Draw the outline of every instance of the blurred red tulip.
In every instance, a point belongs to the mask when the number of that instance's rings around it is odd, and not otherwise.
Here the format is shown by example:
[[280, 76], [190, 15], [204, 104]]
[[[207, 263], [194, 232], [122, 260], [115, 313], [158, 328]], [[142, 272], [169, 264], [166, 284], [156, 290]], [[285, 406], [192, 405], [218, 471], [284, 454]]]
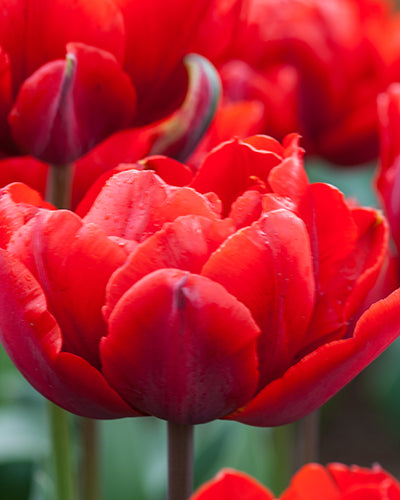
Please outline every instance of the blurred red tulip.
[[206, 483], [202, 486], [191, 496], [189, 500], [274, 500], [274, 496], [270, 491], [255, 480], [250, 476], [242, 472], [226, 469], [222, 469], [214, 479]]
[[[128, 127], [141, 126], [163, 118], [175, 110], [183, 101], [186, 94], [188, 79], [184, 61], [200, 24], [207, 21], [218, 0], [202, 0], [190, 3], [182, 0], [137, 2], [124, 0], [43, 0], [40, 5], [24, 0], [5, 0], [0, 13], [0, 155], [5, 156], [28, 154], [46, 162], [60, 164], [74, 161], [115, 132]], [[242, 0], [234, 0], [231, 9]]]
[[1, 235], [0, 270], [0, 332], [2, 343], [21, 372], [43, 395], [72, 412], [90, 417], [113, 418], [131, 415], [153, 415], [176, 423], [195, 424], [222, 417], [260, 426], [278, 425], [296, 420], [317, 408], [355, 376], [400, 334], [400, 290], [370, 307], [357, 322], [353, 332], [347, 326], [378, 276], [386, 254], [388, 233], [385, 221], [377, 210], [349, 206], [340, 192], [330, 185], [307, 183], [297, 136], [287, 136], [283, 145], [268, 136], [254, 136], [244, 141], [232, 140], [211, 152], [187, 187], [181, 186], [193, 176], [189, 169], [174, 167], [173, 187], [147, 168], [171, 171], [170, 158], [155, 157], [142, 161], [138, 169], [123, 170], [97, 184], [76, 213], [46, 209], [28, 187], [16, 183], [3, 189], [0, 199]]
[[313, 0], [305, 2], [301, 0], [248, 0], [246, 12], [242, 12], [243, 21], [234, 41], [223, 53], [208, 54], [220, 70], [226, 103], [258, 100], [265, 108], [262, 126], [258, 131], [280, 138], [290, 132], [296, 131], [302, 135], [308, 154], [317, 154], [336, 164], [349, 165], [370, 161], [378, 156], [378, 129], [376, 109], [376, 96], [400, 76], [399, 17], [386, 0]]
[[[307, 464], [295, 474], [288, 489], [280, 496], [280, 500], [400, 500], [400, 484], [389, 474], [382, 469], [379, 465], [375, 465], [370, 469], [354, 466], [349, 467], [334, 462], [326, 467], [316, 464]], [[265, 487], [246, 474], [234, 470], [224, 469], [214, 479], [205, 484], [195, 493], [191, 496], [190, 500], [271, 500], [275, 498]]]
[[329, 464], [326, 468], [316, 464], [309, 464], [305, 466], [294, 476], [288, 489], [284, 492], [280, 498], [282, 500], [318, 500], [322, 499], [331, 500], [400, 500], [400, 484], [389, 474], [382, 469], [379, 465], [375, 465], [370, 469], [359, 467], [354, 465], [350, 467], [337, 463]]

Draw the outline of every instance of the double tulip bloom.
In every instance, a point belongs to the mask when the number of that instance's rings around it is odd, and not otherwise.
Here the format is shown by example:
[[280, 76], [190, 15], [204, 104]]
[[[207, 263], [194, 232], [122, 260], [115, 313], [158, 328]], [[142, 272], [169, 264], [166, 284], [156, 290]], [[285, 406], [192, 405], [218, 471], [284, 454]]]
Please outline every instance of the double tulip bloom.
[[76, 213], [52, 208], [27, 186], [15, 183], [3, 189], [0, 198], [0, 332], [2, 343], [19, 369], [38, 391], [59, 405], [81, 416], [106, 418], [151, 415], [181, 424], [196, 424], [224, 417], [253, 425], [268, 426], [292, 422], [317, 408], [374, 359], [400, 332], [400, 291], [373, 305], [359, 319], [353, 331], [348, 326], [378, 275], [387, 250], [388, 228], [379, 211], [351, 206], [337, 189], [325, 184], [309, 184], [304, 170], [297, 136], [287, 136], [283, 145], [265, 135], [227, 142], [210, 152], [194, 178], [189, 168], [165, 157], [152, 157], [133, 168], [124, 168], [93, 188]]
[[[333, 463], [326, 467], [316, 464], [307, 464], [295, 474], [289, 486], [280, 496], [280, 500], [319, 500], [323, 499], [336, 500], [400, 500], [400, 485], [392, 476], [376, 465], [369, 469], [356, 466], [348, 467], [338, 463]], [[243, 473], [227, 469], [220, 472], [216, 478], [202, 486], [195, 494], [191, 496], [190, 500], [241, 500], [246, 497], [256, 500], [273, 500], [277, 498], [266, 488], [249, 476]]]
[[263, 120], [258, 130], [278, 138], [294, 130], [302, 135], [307, 152], [321, 156], [335, 163], [349, 165], [370, 161], [378, 156], [378, 122], [376, 110], [376, 97], [392, 81], [397, 81], [399, 77], [400, 48], [398, 34], [399, 19], [390, 2], [385, 0], [333, 0], [328, 2], [292, 0], [277, 2], [273, 0], [249, 0], [244, 22], [224, 60], [220, 55], [212, 57], [221, 72], [227, 106], [244, 100], [253, 102], [253, 109], [247, 109], [246, 114], [256, 121], [260, 110], [254, 107], [254, 100], [264, 106]]

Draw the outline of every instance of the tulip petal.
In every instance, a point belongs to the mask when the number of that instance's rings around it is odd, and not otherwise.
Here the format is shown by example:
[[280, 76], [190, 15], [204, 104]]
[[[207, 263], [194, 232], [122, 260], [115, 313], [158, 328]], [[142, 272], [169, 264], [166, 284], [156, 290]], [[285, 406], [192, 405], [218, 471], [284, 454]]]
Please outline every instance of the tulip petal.
[[[100, 369], [98, 346], [99, 339], [108, 332], [101, 314], [101, 308], [104, 303], [106, 283], [116, 268], [123, 264], [127, 255], [118, 245], [109, 240], [101, 230], [93, 225], [83, 225], [81, 220], [73, 213], [65, 211], [56, 211], [41, 213], [15, 234], [7, 249], [29, 268], [41, 285], [46, 295], [49, 309], [56, 319], [62, 331], [63, 351], [68, 351], [83, 357], [96, 367]], [[67, 254], [64, 248], [68, 248]]]
[[332, 340], [344, 334], [349, 320], [364, 299], [368, 291], [375, 283], [386, 253], [388, 232], [383, 218], [377, 211], [364, 209], [352, 209], [347, 205], [342, 193], [332, 186], [318, 183], [311, 186], [315, 207], [316, 232], [318, 243], [318, 298], [308, 336], [311, 349], [322, 342]]
[[218, 473], [215, 478], [201, 486], [189, 500], [273, 500], [275, 498], [269, 490], [250, 476], [242, 472], [226, 469]]
[[361, 317], [357, 323], [352, 337], [328, 343], [323, 345], [303, 358], [289, 369], [282, 377], [272, 382], [266, 387], [245, 407], [228, 417], [250, 425], [263, 426], [275, 426], [295, 421], [310, 413], [319, 407], [337, 392], [371, 362], [400, 335], [400, 288], [386, 298], [372, 305]]
[[227, 414], [242, 402], [250, 399], [258, 382], [256, 343], [259, 331], [248, 310], [219, 285], [203, 277], [179, 270], [163, 269], [148, 275], [130, 288], [116, 305], [109, 319], [109, 335], [101, 340], [101, 356], [104, 376], [127, 402], [137, 409], [176, 423], [193, 424], [205, 422]]
[[51, 163], [58, 164], [69, 163], [81, 156], [110, 134], [129, 125], [133, 117], [136, 95], [128, 76], [124, 72], [114, 56], [97, 48], [71, 42], [67, 47], [67, 60], [57, 60], [46, 64], [24, 81], [9, 117], [9, 121], [14, 139], [20, 148], [38, 158]]
[[135, 411], [129, 408], [107, 383], [99, 372], [84, 360], [77, 358], [71, 361], [59, 355], [62, 343], [61, 331], [52, 314], [48, 311], [44, 294], [36, 280], [26, 267], [5, 251], [0, 248], [0, 278], [2, 285], [0, 289], [0, 336], [2, 344], [19, 370], [40, 393], [65, 409], [83, 416], [98, 418], [114, 418], [138, 415]]
[[0, 247], [6, 248], [14, 233], [17, 231], [33, 217], [36, 215], [40, 208], [55, 209], [52, 205], [44, 201], [38, 193], [24, 184], [18, 183], [13, 183], [0, 190]]
[[209, 257], [234, 230], [232, 223], [229, 219], [219, 221], [197, 216], [183, 216], [171, 223], [165, 224], [163, 228], [139, 245], [129, 257], [124, 265], [113, 274], [108, 283], [106, 304], [102, 311], [107, 320], [116, 303], [129, 288], [146, 275], [156, 270], [164, 268], [176, 268], [199, 274], [204, 264]]
[[275, 153], [268, 150], [258, 149], [244, 141], [234, 139], [217, 147], [206, 157], [191, 185], [195, 189], [201, 193], [212, 192], [216, 193], [223, 203], [223, 215], [227, 217], [232, 203], [245, 191], [249, 189], [258, 190], [262, 192], [269, 192], [270, 188], [267, 182], [268, 175], [271, 169], [279, 164], [282, 159]]
[[259, 339], [258, 352], [260, 361], [261, 387], [284, 372], [303, 345], [315, 302], [315, 286], [310, 246], [307, 231], [302, 220], [289, 211], [280, 210], [264, 215], [257, 223], [234, 234], [213, 254], [205, 265], [201, 274], [221, 284], [241, 302], [247, 306], [263, 332]]
[[326, 469], [322, 465], [316, 464], [307, 464], [293, 477], [287, 490], [285, 490], [281, 496], [281, 500], [342, 500], [343, 498], [342, 494], [336, 484], [334, 480]]
[[215, 204], [211, 203], [206, 197], [189, 188], [179, 188], [168, 185], [152, 172], [146, 171], [129, 170], [118, 173], [108, 180], [84, 219], [85, 223], [94, 223], [100, 226], [110, 236], [116, 236], [131, 240], [142, 241], [161, 228], [165, 222], [172, 221], [182, 215], [192, 214], [214, 219], [219, 219], [215, 210]]

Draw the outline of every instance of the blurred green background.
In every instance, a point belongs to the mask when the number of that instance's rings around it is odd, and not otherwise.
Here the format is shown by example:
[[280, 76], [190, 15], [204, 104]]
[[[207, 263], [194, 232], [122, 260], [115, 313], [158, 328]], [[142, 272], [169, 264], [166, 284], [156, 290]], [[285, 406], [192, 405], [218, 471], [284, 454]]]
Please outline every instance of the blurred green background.
[[[400, 477], [400, 357], [400, 342], [397, 342], [352, 383], [326, 404], [321, 413], [321, 462], [338, 461], [368, 466], [377, 461], [391, 473]], [[0, 348], [0, 498], [4, 500], [53, 500], [52, 464], [45, 401], [29, 385], [13, 366], [4, 352]], [[156, 500], [165, 498], [167, 469], [166, 456], [166, 423], [152, 418], [139, 418], [101, 422], [101, 473], [103, 498], [122, 500]], [[276, 466], [278, 456], [281, 464], [287, 462], [287, 470], [291, 468], [292, 455], [282, 445], [295, 430], [295, 424], [278, 430], [254, 428], [233, 422], [218, 421], [199, 426], [195, 432], [196, 460], [195, 481], [197, 485], [211, 478], [223, 467], [231, 467], [248, 472], [278, 493], [287, 482], [288, 471]], [[356, 197], [363, 205], [377, 205], [370, 186], [374, 165], [359, 168], [339, 169], [309, 161], [307, 168], [311, 180], [329, 182], [339, 187], [347, 196]], [[79, 472], [79, 447], [77, 441], [74, 445], [75, 467]], [[71, 415], [71, 427], [76, 428], [78, 419]]]

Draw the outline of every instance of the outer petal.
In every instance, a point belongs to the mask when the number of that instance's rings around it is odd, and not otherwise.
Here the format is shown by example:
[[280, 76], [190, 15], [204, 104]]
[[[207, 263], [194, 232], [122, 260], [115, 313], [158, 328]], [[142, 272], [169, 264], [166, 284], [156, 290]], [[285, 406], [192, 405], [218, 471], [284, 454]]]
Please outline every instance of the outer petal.
[[255, 397], [251, 403], [229, 417], [247, 424], [261, 426], [274, 426], [296, 421], [319, 407], [337, 392], [372, 361], [394, 340], [400, 335], [400, 288], [388, 297], [372, 305], [361, 317], [356, 326], [353, 336], [343, 340], [335, 341], [325, 344], [306, 356], [293, 366], [280, 378], [272, 382]]
[[104, 303], [106, 283], [115, 269], [125, 262], [126, 254], [98, 228], [92, 225], [84, 225], [78, 217], [68, 211], [54, 211], [40, 214], [15, 234], [7, 249], [25, 264], [35, 276], [45, 293], [49, 309], [56, 319], [62, 331], [63, 350], [82, 356], [94, 366], [100, 369], [98, 346], [99, 339], [108, 332], [101, 314], [101, 308]]
[[351, 209], [346, 203], [342, 194], [334, 187], [320, 183], [311, 185], [312, 192], [315, 204], [316, 233], [318, 240], [318, 299], [312, 322], [308, 336], [310, 345], [318, 345], [323, 340], [328, 341], [341, 336], [346, 329], [347, 323], [361, 303], [370, 288], [374, 285], [386, 253], [388, 236], [386, 224], [379, 212], [366, 209]]
[[60, 329], [52, 314], [47, 309], [45, 297], [41, 288], [28, 269], [6, 252], [0, 249], [0, 278], [2, 285], [0, 289], [0, 335], [2, 344], [20, 371], [39, 392], [57, 404], [74, 413], [92, 418], [114, 418], [137, 415], [134, 410], [128, 407], [107, 383], [98, 371], [81, 358], [70, 359], [63, 354], [59, 357], [62, 341]]
[[256, 341], [259, 331], [248, 310], [219, 285], [205, 278], [182, 271], [168, 269], [156, 271], [139, 281], [123, 296], [114, 309], [109, 320], [109, 335], [101, 341], [101, 355], [104, 375], [121, 396], [132, 405], [142, 411], [170, 421], [185, 424], [195, 424], [205, 422], [225, 415], [248, 400], [254, 392], [258, 381], [256, 350]]
[[270, 491], [250, 476], [242, 472], [226, 469], [219, 472], [216, 477], [202, 486], [191, 496], [189, 500], [272, 500], [275, 498]]
[[307, 232], [303, 221], [288, 211], [281, 210], [267, 214], [255, 224], [236, 233], [223, 244], [210, 258], [203, 268], [202, 274], [224, 286], [228, 291], [249, 308], [263, 333], [259, 339], [258, 353], [260, 361], [261, 387], [284, 372], [304, 346], [305, 336], [313, 310], [315, 301], [315, 285], [310, 246]]
[[81, 44], [67, 44], [67, 61], [59, 60], [45, 64], [24, 82], [9, 118], [14, 139], [21, 149], [47, 162], [59, 164], [71, 162], [77, 159], [110, 134], [129, 125], [134, 113], [136, 96], [130, 80], [114, 57], [108, 52]]

